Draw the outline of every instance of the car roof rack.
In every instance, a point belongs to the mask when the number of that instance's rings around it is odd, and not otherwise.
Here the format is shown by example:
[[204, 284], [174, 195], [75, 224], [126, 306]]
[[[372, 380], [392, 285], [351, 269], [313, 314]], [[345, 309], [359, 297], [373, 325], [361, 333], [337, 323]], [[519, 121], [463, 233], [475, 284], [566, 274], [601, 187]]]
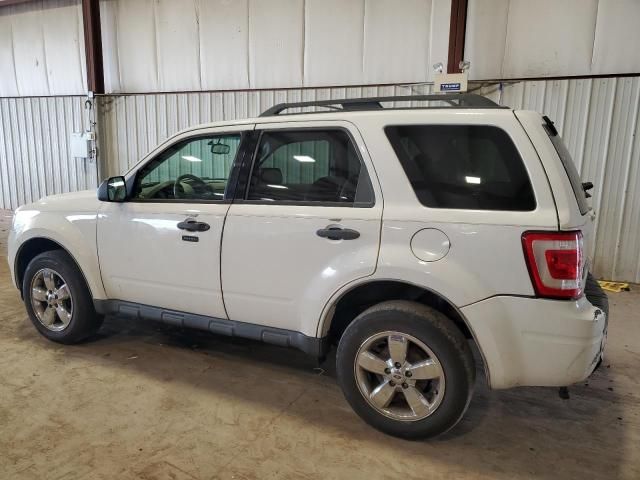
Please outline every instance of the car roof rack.
[[[499, 105], [487, 98], [477, 94], [463, 93], [441, 94], [418, 95], [374, 97], [361, 98], [326, 100], [310, 101], [278, 104], [264, 111], [260, 116], [262, 117], [278, 115], [284, 111], [293, 108], [326, 107], [328, 111], [359, 111], [387, 109], [416, 108], [508, 108]], [[423, 107], [383, 107], [382, 102], [415, 102], [413, 101], [444, 102], [447, 106]]]

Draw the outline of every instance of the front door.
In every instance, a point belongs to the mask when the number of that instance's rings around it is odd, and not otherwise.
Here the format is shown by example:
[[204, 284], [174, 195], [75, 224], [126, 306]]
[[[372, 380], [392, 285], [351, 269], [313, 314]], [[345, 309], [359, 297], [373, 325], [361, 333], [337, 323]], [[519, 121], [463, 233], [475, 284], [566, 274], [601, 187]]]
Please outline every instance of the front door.
[[154, 155], [136, 171], [132, 198], [123, 203], [104, 203], [100, 211], [98, 226], [98, 252], [103, 282], [108, 298], [184, 312], [226, 318], [222, 297], [220, 278], [220, 247], [225, 216], [230, 204], [227, 182], [241, 143], [243, 132], [254, 126], [242, 126], [202, 130], [183, 135]]
[[323, 121], [310, 123], [262, 124], [254, 133], [258, 141], [245, 193], [234, 201], [227, 216], [222, 246], [222, 285], [229, 319], [301, 332], [315, 337], [320, 313], [332, 294], [348, 283], [371, 274], [375, 271], [379, 245], [382, 210], [382, 200], [375, 175], [358, 131], [350, 122]]

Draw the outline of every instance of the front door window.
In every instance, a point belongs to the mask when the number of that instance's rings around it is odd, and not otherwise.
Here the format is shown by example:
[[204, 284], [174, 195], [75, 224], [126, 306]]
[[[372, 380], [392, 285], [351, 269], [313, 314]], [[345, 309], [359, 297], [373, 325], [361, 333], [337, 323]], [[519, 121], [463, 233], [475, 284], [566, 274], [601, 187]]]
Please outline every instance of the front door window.
[[173, 145], [159, 155], [142, 169], [137, 178], [133, 199], [143, 201], [165, 201], [169, 200], [200, 201], [219, 201], [223, 200], [231, 168], [240, 144], [241, 134], [210, 135], [188, 139]]

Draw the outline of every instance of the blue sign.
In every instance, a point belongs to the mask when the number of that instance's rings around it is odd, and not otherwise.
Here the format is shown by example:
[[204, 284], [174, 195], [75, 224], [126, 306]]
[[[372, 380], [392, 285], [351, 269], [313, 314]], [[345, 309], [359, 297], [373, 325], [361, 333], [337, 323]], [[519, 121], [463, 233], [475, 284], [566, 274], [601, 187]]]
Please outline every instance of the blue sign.
[[461, 89], [461, 85], [458, 81], [458, 83], [442, 83], [440, 86], [441, 91], [460, 91]]

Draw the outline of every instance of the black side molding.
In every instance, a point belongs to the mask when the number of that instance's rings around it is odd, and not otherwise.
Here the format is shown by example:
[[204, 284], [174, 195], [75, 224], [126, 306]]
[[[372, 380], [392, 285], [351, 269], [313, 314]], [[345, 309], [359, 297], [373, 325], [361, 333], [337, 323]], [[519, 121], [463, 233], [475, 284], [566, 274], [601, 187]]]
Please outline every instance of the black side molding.
[[320, 358], [325, 356], [330, 346], [327, 337], [319, 338], [307, 336], [299, 332], [224, 319], [159, 308], [121, 300], [94, 300], [94, 307], [99, 314], [138, 319], [142, 318], [159, 321], [172, 326], [196, 329], [222, 335], [251, 339], [283, 347], [295, 348], [313, 357]]

